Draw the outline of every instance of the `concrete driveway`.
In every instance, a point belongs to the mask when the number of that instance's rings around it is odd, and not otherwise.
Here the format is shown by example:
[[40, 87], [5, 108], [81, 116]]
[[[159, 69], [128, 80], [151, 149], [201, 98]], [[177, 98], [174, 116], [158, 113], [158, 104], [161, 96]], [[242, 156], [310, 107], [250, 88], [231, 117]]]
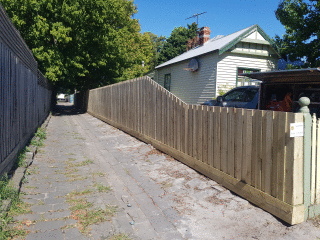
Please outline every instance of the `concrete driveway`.
[[89, 115], [75, 112], [66, 102], [62, 107], [50, 120], [44, 147], [40, 149], [28, 171], [25, 182], [22, 187], [24, 201], [30, 204], [30, 213], [16, 216], [17, 224], [30, 232], [25, 239], [125, 239], [150, 240], [162, 239], [166, 240], [181, 239], [207, 240], [220, 239], [320, 239], [320, 230], [312, 220], [295, 226], [289, 226], [261, 209], [254, 206], [247, 201], [167, 155], [113, 127]]

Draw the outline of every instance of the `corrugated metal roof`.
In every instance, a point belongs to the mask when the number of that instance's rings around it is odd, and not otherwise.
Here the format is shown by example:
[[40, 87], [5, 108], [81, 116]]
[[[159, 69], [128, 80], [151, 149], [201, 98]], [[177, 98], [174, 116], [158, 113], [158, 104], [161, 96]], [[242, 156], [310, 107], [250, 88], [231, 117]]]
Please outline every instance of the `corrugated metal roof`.
[[253, 79], [256, 79], [261, 80], [265, 82], [308, 82], [315, 81], [319, 82], [320, 80], [320, 68], [307, 68], [309, 69], [304, 69], [284, 70], [278, 71], [262, 72], [248, 73], [240, 74], [240, 75], [249, 77]]
[[252, 26], [226, 36], [217, 35], [219, 37], [215, 37], [206, 42], [203, 46], [200, 46], [190, 50], [168, 61], [157, 66], [156, 69], [161, 68], [168, 65], [182, 61], [196, 57], [207, 53], [219, 50], [221, 55], [221, 50], [226, 51], [225, 48], [229, 48], [239, 41], [243, 38], [244, 38], [257, 28], [258, 28], [262, 31], [260, 27], [257, 25], [252, 25]]

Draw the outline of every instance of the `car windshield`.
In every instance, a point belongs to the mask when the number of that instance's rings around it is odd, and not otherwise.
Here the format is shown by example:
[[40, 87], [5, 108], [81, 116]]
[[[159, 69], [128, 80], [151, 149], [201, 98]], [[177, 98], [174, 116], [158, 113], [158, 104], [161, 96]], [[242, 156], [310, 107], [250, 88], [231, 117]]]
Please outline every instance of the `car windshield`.
[[246, 95], [245, 93], [246, 89], [236, 89], [232, 91], [231, 91], [224, 96], [224, 100], [227, 101], [239, 101], [243, 102], [245, 99], [245, 95]]
[[244, 100], [246, 102], [251, 102], [255, 96], [258, 91], [258, 89], [254, 88], [250, 88], [252, 89], [247, 89], [246, 94], [246, 96]]

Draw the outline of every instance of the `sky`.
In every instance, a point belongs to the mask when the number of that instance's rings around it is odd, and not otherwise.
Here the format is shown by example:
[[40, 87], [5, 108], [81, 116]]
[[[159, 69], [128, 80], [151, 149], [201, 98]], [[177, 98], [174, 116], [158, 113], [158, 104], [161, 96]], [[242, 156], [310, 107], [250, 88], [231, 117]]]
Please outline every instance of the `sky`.
[[196, 22], [196, 18], [186, 19], [198, 13], [207, 12], [198, 17], [198, 21], [199, 27], [208, 26], [211, 30], [211, 37], [218, 35], [227, 35], [243, 29], [255, 24], [259, 25], [269, 37], [273, 38], [277, 35], [282, 36], [285, 32], [283, 25], [277, 20], [274, 13], [281, 0], [134, 0], [134, 3], [137, 7], [138, 13], [134, 15], [134, 18], [139, 20], [141, 27], [141, 32], [151, 32], [159, 36], [164, 36], [169, 37], [173, 29], [180, 26], [186, 27], [189, 24]]

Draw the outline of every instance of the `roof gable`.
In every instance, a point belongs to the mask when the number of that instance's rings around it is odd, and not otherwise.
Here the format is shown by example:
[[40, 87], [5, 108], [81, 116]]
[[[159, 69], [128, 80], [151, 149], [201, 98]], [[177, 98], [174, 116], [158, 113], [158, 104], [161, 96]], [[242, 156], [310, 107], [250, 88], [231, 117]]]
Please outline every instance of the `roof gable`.
[[[244, 39], [252, 39], [256, 38], [255, 41], [263, 41], [270, 45], [274, 42], [268, 36], [258, 25], [253, 25], [251, 26], [226, 36], [215, 37], [209, 40], [202, 46], [197, 47], [186, 52], [168, 61], [157, 66], [155, 69], [160, 68], [179, 62], [189, 59], [211, 52], [215, 51], [219, 51], [219, 55], [227, 51], [234, 46], [239, 42]], [[256, 33], [256, 36], [252, 36]]]

